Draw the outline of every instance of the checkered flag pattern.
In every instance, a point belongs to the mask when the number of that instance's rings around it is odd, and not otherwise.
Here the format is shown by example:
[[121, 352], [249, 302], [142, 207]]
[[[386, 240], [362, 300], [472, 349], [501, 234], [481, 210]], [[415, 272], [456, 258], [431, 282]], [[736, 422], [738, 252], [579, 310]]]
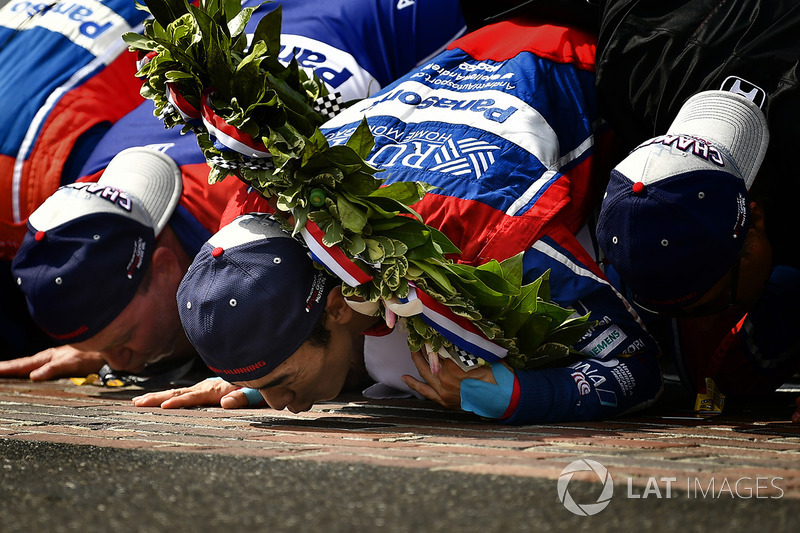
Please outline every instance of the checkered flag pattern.
[[249, 159], [249, 158], [244, 161], [234, 160], [229, 160], [221, 156], [212, 156], [208, 158], [208, 162], [212, 165], [228, 170], [234, 170], [242, 167], [254, 170], [273, 170], [275, 166], [271, 158]]
[[341, 112], [344, 108], [341, 93], [335, 92], [326, 95], [315, 100], [313, 107], [314, 109], [328, 119], [331, 119]]
[[208, 158], [208, 163], [217, 167], [229, 170], [233, 170], [239, 168], [242, 164], [238, 161], [234, 160], [228, 160], [221, 156], [212, 156]]
[[451, 358], [462, 370], [467, 371], [479, 366], [479, 358], [456, 346], [448, 347], [446, 349]]
[[274, 163], [271, 157], [266, 158], [254, 159], [246, 159], [241, 165], [249, 169], [256, 170], [273, 170], [275, 167]]

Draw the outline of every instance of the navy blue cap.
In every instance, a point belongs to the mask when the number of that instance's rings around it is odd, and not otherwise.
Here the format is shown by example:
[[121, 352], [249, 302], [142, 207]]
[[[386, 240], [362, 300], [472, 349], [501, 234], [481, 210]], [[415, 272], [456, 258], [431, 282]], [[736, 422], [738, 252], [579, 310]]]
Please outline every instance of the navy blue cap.
[[239, 382], [256, 380], [268, 374], [300, 348], [322, 316], [330, 290], [342, 282], [315, 266], [306, 247], [281, 228], [269, 215], [249, 214], [239, 217], [224, 227], [203, 246], [180, 284], [177, 295], [179, 314], [188, 338], [210, 369], [225, 380]]
[[634, 300], [646, 308], [661, 311], [684, 307], [698, 301], [732, 267], [745, 241], [750, 221], [748, 193], [765, 154], [769, 137], [765, 118], [758, 106], [742, 96], [723, 91], [707, 91], [694, 96], [686, 102], [666, 134], [647, 141], [638, 147], [612, 171], [600, 212], [597, 228], [598, 243], [609, 261], [632, 291]]
[[114, 320], [132, 300], [150, 263], [156, 239], [176, 207], [182, 191], [182, 180], [179, 168], [168, 156], [148, 148], [132, 148], [119, 153], [110, 163], [98, 182], [75, 183], [61, 188], [48, 198], [28, 219], [26, 236], [12, 263], [12, 273], [25, 296], [30, 316], [49, 335], [57, 340], [74, 343], [91, 338]]

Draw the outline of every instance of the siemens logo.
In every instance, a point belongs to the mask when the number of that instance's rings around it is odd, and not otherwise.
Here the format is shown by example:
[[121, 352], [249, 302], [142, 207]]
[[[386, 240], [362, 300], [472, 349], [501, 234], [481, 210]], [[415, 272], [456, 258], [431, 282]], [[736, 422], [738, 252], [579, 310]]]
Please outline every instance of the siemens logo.
[[614, 326], [612, 326], [595, 336], [593, 341], [581, 351], [586, 354], [595, 357], [604, 357], [604, 354], [611, 351], [628, 337], [623, 332]]
[[493, 98], [475, 99], [453, 99], [434, 96], [428, 96], [424, 98], [418, 93], [410, 90], [398, 89], [373, 102], [365, 111], [384, 103], [394, 101], [420, 109], [433, 108], [450, 109], [456, 111], [465, 111], [482, 113], [484, 118], [500, 123], [504, 122], [515, 113], [518, 109], [512, 105], [506, 108], [495, 107], [496, 102]]

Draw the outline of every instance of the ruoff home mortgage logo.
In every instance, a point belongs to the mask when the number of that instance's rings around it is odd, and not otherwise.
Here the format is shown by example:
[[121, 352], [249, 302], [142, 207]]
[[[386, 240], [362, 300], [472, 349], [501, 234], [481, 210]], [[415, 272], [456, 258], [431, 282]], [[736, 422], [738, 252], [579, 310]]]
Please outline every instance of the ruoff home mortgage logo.
[[[613, 494], [613, 481], [611, 475], [603, 465], [590, 459], [581, 459], [570, 463], [561, 473], [557, 485], [558, 497], [566, 509], [577, 515], [584, 516], [590, 516], [599, 513], [609, 504]], [[568, 490], [570, 482], [576, 472], [593, 472], [603, 484], [602, 490], [595, 502], [577, 503]]]

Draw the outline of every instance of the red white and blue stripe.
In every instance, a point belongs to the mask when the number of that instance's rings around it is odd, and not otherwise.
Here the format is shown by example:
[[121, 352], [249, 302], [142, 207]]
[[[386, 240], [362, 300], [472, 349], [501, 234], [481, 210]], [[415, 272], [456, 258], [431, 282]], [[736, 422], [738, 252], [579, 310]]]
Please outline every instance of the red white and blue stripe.
[[475, 356], [480, 357], [489, 362], [494, 362], [507, 356], [508, 350], [487, 338], [469, 319], [456, 315], [450, 308], [434, 299], [420, 289], [410, 284], [408, 297], [399, 299], [403, 302], [418, 300], [422, 303], [422, 318], [428, 325], [432, 327], [451, 343]]
[[301, 235], [316, 261], [322, 264], [352, 288], [372, 280], [372, 276], [363, 270], [350, 259], [346, 255], [338, 246], [327, 246], [322, 241], [324, 233], [314, 222], [309, 220], [301, 232]]
[[207, 129], [210, 135], [226, 148], [239, 153], [247, 157], [256, 158], [267, 158], [272, 156], [265, 145], [248, 134], [229, 124], [221, 117], [214, 112], [210, 99], [213, 94], [213, 89], [207, 89], [202, 96], [201, 107], [202, 122]]

